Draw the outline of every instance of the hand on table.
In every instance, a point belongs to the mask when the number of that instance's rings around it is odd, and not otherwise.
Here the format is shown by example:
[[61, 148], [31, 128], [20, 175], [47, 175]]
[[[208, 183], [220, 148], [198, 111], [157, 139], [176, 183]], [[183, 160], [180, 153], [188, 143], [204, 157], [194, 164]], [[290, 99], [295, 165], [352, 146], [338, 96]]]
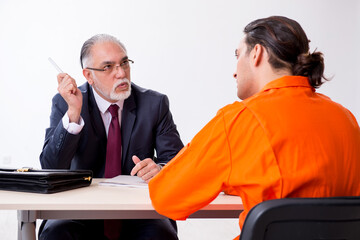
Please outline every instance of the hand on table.
[[132, 159], [135, 164], [135, 166], [132, 170], [130, 174], [131, 175], [133, 176], [136, 175], [142, 178], [144, 181], [149, 182], [151, 178], [155, 176], [161, 169], [161, 167], [154, 162], [151, 158], [147, 158], [143, 160], [140, 160], [137, 156], [133, 155]]

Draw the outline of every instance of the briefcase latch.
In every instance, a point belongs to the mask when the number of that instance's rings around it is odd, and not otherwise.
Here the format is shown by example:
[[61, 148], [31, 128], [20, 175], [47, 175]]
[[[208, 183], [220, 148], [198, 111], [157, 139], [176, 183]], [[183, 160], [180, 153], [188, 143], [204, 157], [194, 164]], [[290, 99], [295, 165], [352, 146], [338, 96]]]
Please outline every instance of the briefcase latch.
[[30, 168], [19, 168], [21, 169], [17, 169], [17, 172], [28, 172]]
[[84, 177], [85, 182], [87, 179], [87, 181], [91, 181], [91, 176], [87, 177]]

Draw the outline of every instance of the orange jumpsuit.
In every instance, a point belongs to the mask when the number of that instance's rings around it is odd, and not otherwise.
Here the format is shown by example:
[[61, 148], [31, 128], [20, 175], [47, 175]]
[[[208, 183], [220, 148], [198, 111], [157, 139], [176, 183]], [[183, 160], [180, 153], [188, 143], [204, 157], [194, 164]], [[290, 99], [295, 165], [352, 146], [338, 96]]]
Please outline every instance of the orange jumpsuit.
[[320, 197], [360, 195], [360, 131], [358, 123], [350, 111], [321, 94], [315, 92], [315, 89], [310, 86], [306, 77], [294, 76], [286, 76], [270, 82], [257, 94], [241, 102], [235, 102], [219, 110], [217, 114], [149, 183], [150, 196], [154, 207], [159, 213], [175, 220], [184, 220], [191, 214], [210, 203], [222, 191], [241, 197], [245, 209], [240, 215], [239, 223], [241, 228], [248, 212], [253, 206], [265, 200], [289, 197]]

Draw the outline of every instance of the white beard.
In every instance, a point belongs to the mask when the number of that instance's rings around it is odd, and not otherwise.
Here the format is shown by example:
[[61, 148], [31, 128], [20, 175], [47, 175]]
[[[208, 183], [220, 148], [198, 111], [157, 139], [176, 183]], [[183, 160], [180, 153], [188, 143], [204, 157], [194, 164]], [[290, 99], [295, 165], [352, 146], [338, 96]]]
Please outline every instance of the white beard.
[[[114, 85], [112, 90], [110, 94], [110, 99], [118, 101], [127, 99], [130, 96], [131, 92], [131, 85], [130, 81], [126, 78], [125, 78], [117, 81]], [[127, 91], [125, 92], [116, 93], [116, 89], [120, 84], [124, 83], [125, 82], [127, 83], [129, 87]]]
[[[94, 88], [102, 95], [111, 100], [116, 101], [124, 100], [128, 98], [130, 96], [131, 92], [131, 85], [130, 81], [126, 78], [122, 79], [120, 79], [114, 84], [110, 93], [111, 94], [106, 94], [102, 89], [96, 86], [96, 84], [93, 85]], [[116, 92], [116, 88], [122, 83], [123, 83], [125, 82], [127, 83], [129, 87], [127, 91], [118, 93]]]

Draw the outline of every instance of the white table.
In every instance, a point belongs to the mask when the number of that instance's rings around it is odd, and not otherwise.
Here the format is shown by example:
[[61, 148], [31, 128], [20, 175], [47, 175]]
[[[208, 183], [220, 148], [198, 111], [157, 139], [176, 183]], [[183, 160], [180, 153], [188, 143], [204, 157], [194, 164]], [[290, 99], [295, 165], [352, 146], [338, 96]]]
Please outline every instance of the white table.
[[[88, 187], [81, 188], [63, 192], [51, 194], [43, 194], [7, 191], [0, 191], [0, 209], [5, 210], [18, 210], [18, 219], [19, 223], [18, 240], [35, 240], [35, 225], [36, 219], [146, 219], [165, 218], [156, 212], [152, 206], [149, 196], [148, 189], [144, 188], [115, 187], [99, 185], [98, 183], [103, 179], [93, 179], [93, 183]], [[212, 203], [190, 216], [190, 218], [237, 218], [243, 209], [242, 201], [239, 197], [220, 194]]]

